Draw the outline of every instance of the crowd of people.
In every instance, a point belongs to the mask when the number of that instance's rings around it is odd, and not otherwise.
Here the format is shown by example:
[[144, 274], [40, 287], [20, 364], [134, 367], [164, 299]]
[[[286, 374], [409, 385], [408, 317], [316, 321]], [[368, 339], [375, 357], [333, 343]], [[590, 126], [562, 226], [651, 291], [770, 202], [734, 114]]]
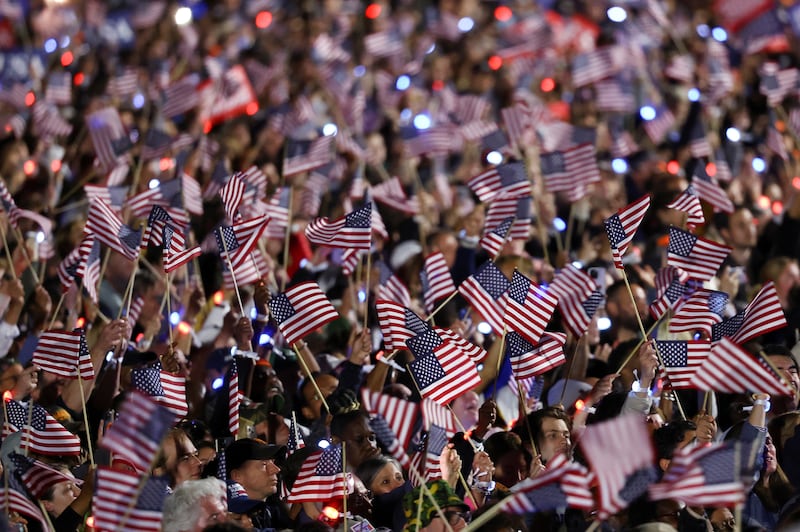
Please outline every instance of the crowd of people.
[[49, 1], [0, 3], [0, 233], [0, 392], [3, 396], [1, 525], [10, 530], [162, 530], [172, 532], [240, 530], [790, 530], [800, 525], [800, 411], [800, 115], [796, 8], [774, 1], [387, 0]]

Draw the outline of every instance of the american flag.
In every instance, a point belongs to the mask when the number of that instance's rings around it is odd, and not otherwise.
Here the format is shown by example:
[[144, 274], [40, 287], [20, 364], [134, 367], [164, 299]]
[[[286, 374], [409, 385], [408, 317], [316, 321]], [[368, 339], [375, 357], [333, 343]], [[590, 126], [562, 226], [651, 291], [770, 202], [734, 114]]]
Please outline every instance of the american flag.
[[[163, 505], [167, 495], [168, 484], [166, 478], [151, 477], [145, 480], [138, 474], [101, 465], [97, 470], [97, 485], [92, 502], [93, 515], [95, 519], [94, 526], [99, 530], [118, 530], [122, 528], [138, 532], [159, 532], [161, 528]], [[136, 496], [135, 503], [131, 498]]]
[[52, 329], [42, 332], [33, 354], [33, 363], [40, 368], [61, 377], [73, 379], [79, 377], [85, 380], [94, 380], [94, 370], [90, 354], [87, 346], [83, 328], [71, 331]]
[[85, 185], [84, 188], [87, 198], [90, 201], [96, 198], [100, 199], [117, 211], [121, 211], [127, 197], [128, 190], [129, 186], [107, 186]]
[[159, 181], [158, 185], [143, 192], [131, 196], [125, 204], [136, 216], [143, 216], [149, 213], [155, 204], [167, 209], [171, 208], [175, 210], [183, 209], [183, 187], [180, 179], [171, 179], [168, 181]]
[[433, 330], [408, 339], [406, 343], [409, 349], [415, 356], [415, 360], [409, 364], [409, 369], [419, 387], [421, 394], [444, 406], [457, 397], [473, 389], [479, 385], [481, 380], [473, 362], [468, 358], [458, 346], [444, 340]]
[[693, 82], [694, 78], [695, 65], [694, 60], [690, 55], [676, 55], [671, 58], [664, 71], [665, 75], [673, 79], [687, 83]]
[[621, 46], [614, 45], [612, 46], [607, 46], [591, 51], [578, 54], [573, 58], [572, 69], [572, 82], [575, 87], [582, 87], [609, 77], [613, 75], [617, 72], [624, 66], [626, 59], [626, 54], [625, 49]]
[[349, 488], [344, 471], [344, 460], [342, 446], [338, 444], [331, 444], [325, 449], [311, 454], [302, 465], [287, 500], [289, 504], [308, 502], [326, 502], [349, 494]]
[[371, 243], [372, 213], [372, 204], [368, 201], [366, 204], [342, 217], [332, 221], [327, 218], [319, 218], [311, 222], [304, 230], [309, 242], [319, 245], [334, 247], [353, 248], [369, 250]]
[[672, 387], [676, 389], [690, 388], [692, 376], [711, 354], [711, 343], [707, 340], [693, 340], [689, 341], [675, 340], [657, 341], [657, 349], [662, 359]]
[[489, 207], [485, 220], [485, 227], [496, 227], [504, 220], [509, 217], [513, 217], [514, 221], [507, 238], [527, 241], [530, 237], [531, 212], [532, 200], [531, 196], [527, 195], [519, 197], [510, 197], [504, 194], [499, 194]]
[[585, 298], [592, 294], [598, 288], [595, 281], [585, 272], [569, 263], [566, 267], [558, 271], [548, 289], [549, 293], [559, 298], [571, 295], [575, 295], [580, 299]]
[[400, 349], [406, 349], [406, 340], [418, 334], [423, 334], [432, 328], [428, 324], [412, 311], [401, 304], [394, 301], [377, 299], [375, 303], [378, 318], [386, 349], [392, 351]]
[[176, 419], [172, 412], [141, 392], [131, 392], [121, 408], [119, 417], [111, 426], [104, 435], [100, 446], [118, 455], [135, 464], [150, 464], [160, 446], [162, 439], [172, 427]]
[[746, 489], [744, 483], [749, 468], [740, 466], [737, 471], [737, 464], [745, 465], [751, 455], [750, 446], [743, 443], [738, 443], [741, 447], [737, 450], [737, 443], [727, 442], [720, 444], [698, 447], [689, 446], [678, 450], [673, 457], [662, 481], [650, 487], [649, 493], [652, 500], [665, 499], [677, 500], [693, 506], [720, 506], [737, 505], [743, 503], [746, 497]]
[[600, 290], [595, 290], [583, 300], [576, 294], [567, 295], [559, 298], [559, 308], [561, 312], [564, 325], [574, 336], [579, 337], [586, 333], [597, 310], [599, 308], [605, 304], [605, 296]]
[[[446, 430], [442, 427], [436, 424], [431, 424], [424, 436], [425, 451], [422, 477], [428, 482], [442, 478], [442, 472], [440, 468], [440, 456], [449, 442], [449, 437]], [[420, 467], [420, 462], [423, 457], [420, 450], [412, 459], [412, 466], [418, 471]]]
[[732, 202], [725, 191], [718, 185], [715, 179], [708, 175], [705, 165], [701, 160], [694, 167], [692, 174], [692, 185], [700, 198], [713, 206], [715, 210], [731, 213], [735, 210]]
[[60, 262], [57, 270], [61, 287], [64, 292], [68, 291], [71, 285], [81, 278], [83, 274], [82, 269], [85, 263], [85, 259], [95, 246], [96, 240], [94, 234], [85, 234], [82, 239], [80, 244], [75, 248]]
[[411, 306], [411, 297], [407, 287], [405, 285], [384, 262], [378, 263], [379, 273], [379, 285], [377, 289], [376, 298], [379, 299], [394, 301], [404, 306]]
[[759, 72], [760, 78], [759, 92], [765, 96], [770, 107], [778, 107], [789, 93], [797, 87], [798, 77], [798, 72], [797, 68], [780, 69], [779, 63], [771, 62], [766, 62], [761, 67]]
[[242, 396], [239, 387], [239, 377], [237, 364], [235, 358], [229, 367], [227, 376], [228, 388], [228, 427], [231, 434], [235, 437], [239, 434], [239, 412]]
[[724, 393], [739, 393], [756, 392], [767, 393], [774, 396], [781, 395], [791, 395], [792, 391], [785, 383], [780, 380], [768, 369], [761, 365], [755, 357], [744, 350], [728, 338], [723, 338], [711, 347], [711, 354], [695, 372], [691, 380], [692, 387], [702, 390], [711, 390]]
[[246, 187], [245, 182], [235, 173], [219, 191], [227, 217], [231, 220], [236, 220], [238, 208], [242, 201]]
[[459, 292], [491, 327], [496, 331], [502, 331], [504, 327], [504, 320], [506, 301], [506, 294], [511, 283], [493, 262], [488, 261], [481, 265], [476, 273], [468, 277], [458, 288]]
[[221, 226], [214, 232], [219, 252], [226, 268], [229, 260], [233, 270], [236, 274], [247, 262], [252, 261], [251, 254], [265, 230], [270, 220], [268, 216], [263, 216], [242, 221], [231, 226]]
[[[181, 194], [180, 198], [183, 206], [188, 212], [199, 216], [204, 213], [201, 197], [201, 188], [199, 183], [191, 176], [185, 173], [181, 173], [180, 177], [177, 178], [181, 185]], [[181, 163], [181, 154], [176, 158], [177, 162], [176, 165], [180, 173], [183, 166]], [[188, 157], [189, 151], [181, 153]]]
[[152, 398], [171, 412], [179, 419], [185, 417], [188, 411], [185, 388], [185, 378], [180, 375], [170, 373], [163, 370], [160, 363], [156, 363], [154, 366], [134, 369], [131, 373], [131, 384], [132, 388]]
[[411, 461], [404, 447], [399, 440], [395, 432], [382, 415], [372, 415], [369, 419], [369, 427], [375, 434], [377, 440], [385, 452], [397, 459], [403, 468], [411, 467]]
[[443, 429], [447, 438], [454, 436], [458, 430], [456, 420], [453, 411], [428, 398], [423, 397], [420, 406], [423, 422], [424, 429], [428, 430], [435, 425]]
[[406, 194], [402, 186], [398, 177], [395, 176], [387, 180], [371, 187], [372, 198], [377, 202], [410, 215], [415, 215], [419, 213], [419, 204], [416, 198], [409, 198]]
[[457, 346], [476, 364], [481, 363], [488, 355], [485, 349], [469, 341], [464, 337], [449, 329], [434, 327], [434, 329], [441, 338]]
[[789, 156], [783, 135], [778, 130], [773, 123], [768, 126], [766, 145], [774, 154], [779, 156], [784, 161], [789, 161]]
[[153, 205], [150, 211], [146, 228], [142, 237], [142, 248], [145, 249], [148, 245], [163, 246], [164, 229], [169, 225], [176, 227], [181, 224], [172, 217], [169, 210], [165, 209], [159, 205]]
[[25, 487], [34, 499], [39, 499], [46, 495], [47, 491], [56, 484], [64, 482], [78, 482], [71, 476], [42, 462], [18, 453], [12, 452], [10, 457], [14, 465], [14, 468], [19, 475]]
[[270, 216], [271, 222], [267, 229], [267, 235], [271, 238], [283, 238], [289, 222], [290, 214], [290, 200], [292, 193], [290, 187], [282, 187], [277, 190], [267, 203], [265, 211]]
[[199, 76], [195, 74], [191, 74], [183, 77], [166, 87], [163, 93], [161, 111], [165, 118], [172, 118], [185, 113], [195, 108], [200, 102], [200, 98], [198, 90]]
[[106, 204], [99, 200], [92, 200], [85, 228], [86, 233], [94, 234], [99, 241], [132, 261], [138, 259], [141, 237], [141, 231], [135, 230], [124, 224], [115, 212]]
[[95, 149], [96, 155], [102, 169], [107, 171], [117, 166], [120, 160], [125, 160], [122, 156], [126, 150], [120, 152], [119, 148], [124, 140], [130, 142], [117, 109], [113, 107], [106, 107], [88, 115], [86, 119], [87, 127]]
[[717, 272], [725, 259], [731, 251], [730, 247], [694, 235], [686, 231], [673, 227], [669, 227], [668, 264], [683, 270], [692, 278], [704, 281], [710, 280]]
[[118, 70], [116, 74], [109, 79], [107, 90], [110, 95], [117, 98], [124, 98], [133, 95], [136, 91], [138, 87], [138, 73], [136, 69], [131, 67], [125, 67]]
[[404, 54], [406, 50], [406, 46], [403, 40], [399, 34], [393, 31], [380, 31], [382, 32], [372, 33], [364, 37], [364, 41], [365, 51], [370, 55], [376, 57], [390, 57]]
[[413, 435], [419, 413], [419, 404], [369, 390], [362, 387], [361, 397], [366, 411], [370, 414], [383, 417], [403, 449], [407, 448]]
[[493, 229], [485, 232], [479, 243], [483, 249], [485, 249], [494, 260], [500, 253], [505, 245], [508, 233], [514, 221], [513, 216], [505, 219]]
[[452, 295], [456, 290], [451, 273], [441, 252], [435, 252], [426, 257], [420, 274], [425, 306], [427, 311], [430, 312], [434, 309], [437, 302]]
[[642, 221], [650, 205], [650, 195], [645, 195], [619, 211], [604, 221], [605, 228], [611, 245], [614, 264], [617, 269], [624, 269], [622, 259], [635, 233]]
[[741, 311], [732, 317], [712, 326], [712, 341], [717, 341], [724, 337], [729, 337], [735, 343], [744, 344], [759, 336], [788, 325], [778, 297], [776, 289], [773, 281], [768, 281], [748, 305]]
[[596, 158], [594, 144], [581, 144], [562, 151], [557, 151], [541, 154], [540, 159], [541, 172], [546, 188], [552, 192], [566, 192], [569, 201], [576, 201], [582, 198], [588, 192], [587, 188], [589, 184], [600, 182], [601, 178]]
[[590, 478], [587, 470], [579, 464], [570, 461], [562, 454], [554, 457], [547, 463], [547, 471], [533, 479], [526, 479], [513, 487], [510, 495], [501, 502], [504, 511], [511, 514], [524, 515], [562, 509], [566, 507], [578, 508], [588, 510], [594, 508], [594, 501], [590, 487]]
[[534, 344], [529, 342], [515, 331], [506, 333], [506, 353], [510, 360], [513, 374], [518, 381], [523, 380], [541, 375], [561, 365], [566, 362], [563, 348], [567, 336], [563, 333], [545, 331], [541, 337], [540, 341]]
[[533, 123], [530, 116], [531, 114], [526, 105], [518, 103], [513, 106], [501, 109], [500, 113], [507, 133], [511, 142], [520, 148], [526, 145], [533, 130]]
[[295, 285], [271, 299], [269, 306], [273, 317], [276, 321], [281, 332], [289, 345], [296, 343], [308, 334], [339, 317], [338, 313], [322, 291], [317, 283], [312, 280]]
[[698, 112], [694, 118], [690, 127], [688, 135], [688, 144], [690, 153], [692, 157], [699, 158], [711, 157], [713, 153], [710, 143], [708, 141], [705, 128], [703, 121], [702, 113]]
[[670, 333], [702, 331], [706, 333], [708, 337], [712, 337], [712, 326], [723, 321], [723, 314], [729, 298], [728, 294], [724, 292], [702, 288], [698, 288], [673, 315], [670, 321], [669, 328]]
[[505, 197], [512, 198], [530, 195], [530, 183], [523, 162], [513, 162], [496, 166], [470, 179], [466, 185], [475, 193], [482, 202], [490, 202], [503, 193]]
[[220, 158], [215, 164], [208, 183], [203, 191], [202, 196], [203, 200], [210, 200], [217, 196], [220, 190], [231, 176], [231, 172], [229, 168], [229, 161], [225, 158]]
[[[36, 102], [33, 107], [33, 126], [34, 134], [41, 136], [47, 139], [51, 137], [66, 136], [71, 134], [73, 128], [72, 124], [66, 121], [61, 115], [58, 108], [42, 100]], [[115, 145], [119, 155], [124, 154], [130, 146], [130, 140], [126, 138], [120, 139], [123, 143]]]
[[646, 425], [639, 416], [621, 416], [605, 422], [588, 426], [579, 443], [597, 481], [599, 498], [597, 508], [601, 519], [614, 514], [628, 506], [632, 500], [645, 492], [649, 484], [657, 478], [654, 470], [655, 454], [652, 442]]
[[667, 207], [678, 210], [687, 214], [686, 222], [688, 227], [691, 229], [697, 226], [705, 224], [705, 219], [699, 197], [696, 193], [693, 186], [689, 185], [675, 200], [667, 205]]
[[47, 77], [47, 84], [45, 92], [45, 100], [51, 103], [59, 105], [67, 105], [71, 103], [72, 99], [72, 76], [70, 72], [50, 72]]
[[188, 263], [202, 254], [201, 246], [195, 246], [187, 250], [184, 234], [177, 230], [167, 225], [163, 228], [163, 239], [164, 245], [163, 258], [164, 272], [169, 273]]
[[289, 438], [286, 446], [287, 448], [287, 455], [290, 456], [296, 451], [305, 447], [305, 442], [297, 424], [294, 415], [292, 415], [289, 430]]
[[134, 327], [137, 323], [144, 305], [144, 301], [141, 296], [137, 296], [131, 303], [130, 310], [126, 317], [130, 326]]
[[472, 94], [465, 94], [459, 96], [454, 115], [456, 122], [460, 124], [465, 124], [483, 119], [487, 110], [491, 109], [491, 103], [484, 96]]
[[644, 128], [646, 133], [653, 143], [658, 144], [661, 142], [668, 132], [672, 131], [676, 123], [676, 119], [673, 113], [669, 109], [663, 108], [657, 111], [656, 117], [651, 120], [644, 122]]
[[0, 506], [8, 509], [8, 512], [16, 512], [23, 515], [27, 518], [34, 519], [39, 522], [42, 530], [51, 530], [39, 508], [27, 495], [23, 484], [16, 474], [7, 473], [8, 483], [5, 490], [0, 490]]
[[0, 180], [0, 201], [9, 218], [9, 221], [13, 227], [18, 227], [18, 219], [20, 210], [17, 206], [12, 196], [8, 190], [4, 180]]
[[627, 80], [617, 79], [602, 81], [595, 84], [595, 91], [596, 95], [595, 102], [597, 111], [617, 113], [630, 113], [635, 109], [636, 99], [630, 84]]
[[342, 273], [346, 276], [350, 276], [356, 269], [361, 260], [362, 252], [361, 250], [351, 249], [344, 250], [341, 260]]
[[298, 140], [290, 139], [287, 141], [286, 156], [283, 163], [283, 174], [284, 178], [292, 176], [321, 167], [329, 163], [333, 157], [333, 149], [334, 137], [328, 136], [322, 136], [312, 141], [306, 140]]
[[557, 298], [532, 282], [529, 278], [514, 270], [508, 292], [504, 321], [508, 329], [517, 332], [530, 342], [536, 344], [540, 339], [543, 332], [550, 320], [558, 302]]
[[79, 455], [81, 451], [81, 443], [78, 437], [70, 432], [50, 415], [44, 408], [34, 404], [31, 410], [30, 424], [28, 424], [29, 406], [14, 400], [9, 400], [5, 402], [6, 412], [6, 418], [3, 428], [3, 440], [11, 433], [22, 431], [22, 437], [20, 447], [34, 453], [53, 456], [62, 455]]
[[140, 156], [143, 160], [150, 160], [159, 158], [165, 155], [171, 148], [173, 140], [169, 134], [161, 128], [157, 127], [150, 127], [144, 137], [143, 143], [141, 147]]
[[675, 308], [683, 297], [686, 291], [686, 287], [677, 275], [669, 283], [663, 293], [650, 304], [649, 309], [651, 316], [658, 321], [667, 311]]

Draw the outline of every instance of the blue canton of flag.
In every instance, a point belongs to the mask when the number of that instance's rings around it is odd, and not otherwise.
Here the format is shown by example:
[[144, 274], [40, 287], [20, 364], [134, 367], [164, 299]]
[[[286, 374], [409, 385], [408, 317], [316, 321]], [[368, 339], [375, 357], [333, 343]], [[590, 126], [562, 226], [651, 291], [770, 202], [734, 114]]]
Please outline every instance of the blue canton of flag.
[[136, 369], [131, 372], [131, 383], [132, 387], [151, 397], [164, 397], [164, 392], [161, 381], [160, 372], [157, 368], [148, 367], [144, 368]]
[[320, 476], [334, 476], [343, 472], [342, 449], [340, 445], [332, 445], [324, 450], [316, 467], [316, 474]]
[[417, 381], [419, 388], [426, 388], [442, 380], [446, 375], [436, 356], [433, 353], [424, 355], [418, 357], [410, 364], [410, 368]]
[[540, 161], [541, 173], [544, 175], [562, 173], [566, 172], [566, 167], [564, 153], [557, 151], [555, 152], [543, 153], [540, 157]]
[[718, 291], [714, 291], [709, 295], [708, 300], [709, 310], [717, 315], [722, 316], [724, 309], [726, 308], [729, 297], [727, 293]]
[[599, 291], [594, 291], [581, 305], [589, 318], [592, 318], [599, 307], [603, 303], [605, 296]]
[[119, 239], [125, 246], [131, 250], [138, 250], [141, 240], [142, 234], [140, 230], [134, 230], [126, 225], [122, 225], [117, 235]]
[[530, 352], [534, 350], [535, 346], [515, 331], [509, 331], [506, 335], [506, 353], [511, 357], [519, 357], [519, 356]]
[[446, 431], [441, 427], [435, 424], [430, 427], [427, 444], [427, 450], [428, 454], [432, 454], [438, 456], [441, 454], [448, 442]]
[[144, 487], [141, 491], [136, 503], [135, 509], [150, 511], [162, 511], [167, 494], [168, 482], [166, 478], [162, 477], [149, 477]]
[[712, 326], [712, 331], [711, 340], [714, 342], [720, 341], [723, 337], [732, 337], [738, 332], [744, 322], [745, 316], [744, 309], [730, 318]]
[[619, 494], [621, 499], [629, 503], [645, 493], [650, 485], [659, 479], [654, 466], [648, 466], [641, 469], [637, 470], [626, 478], [624, 486], [620, 489]]
[[[433, 332], [430, 326], [427, 322], [423, 321], [418, 315], [406, 307], [404, 311], [405, 316], [406, 328], [418, 335], [424, 335], [429, 332]], [[412, 337], [410, 340], [414, 340]]]
[[277, 323], [282, 323], [295, 314], [295, 309], [288, 299], [286, 295], [282, 293], [272, 298], [269, 305], [272, 314]]
[[350, 228], [370, 228], [372, 223], [372, 210], [370, 209], [359, 208], [349, 213], [345, 216], [345, 227]]
[[421, 334], [410, 338], [405, 342], [414, 355], [419, 358], [432, 353], [434, 349], [442, 343], [441, 337], [432, 329], [428, 328]]
[[491, 297], [496, 300], [500, 298], [509, 288], [510, 282], [493, 263], [487, 262], [474, 274], [474, 278]]
[[625, 240], [627, 236], [622, 226], [619, 215], [615, 214], [604, 221], [605, 227], [612, 247], [618, 247]]

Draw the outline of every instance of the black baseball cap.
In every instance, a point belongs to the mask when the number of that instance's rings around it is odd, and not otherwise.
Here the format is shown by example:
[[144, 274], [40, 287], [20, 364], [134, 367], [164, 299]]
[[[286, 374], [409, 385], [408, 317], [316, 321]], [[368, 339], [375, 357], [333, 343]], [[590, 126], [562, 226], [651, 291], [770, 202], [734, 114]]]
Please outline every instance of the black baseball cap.
[[244, 438], [232, 442], [225, 450], [225, 454], [226, 466], [229, 473], [243, 466], [246, 461], [251, 460], [257, 460], [284, 459], [286, 448], [283, 446], [266, 444], [257, 439]]

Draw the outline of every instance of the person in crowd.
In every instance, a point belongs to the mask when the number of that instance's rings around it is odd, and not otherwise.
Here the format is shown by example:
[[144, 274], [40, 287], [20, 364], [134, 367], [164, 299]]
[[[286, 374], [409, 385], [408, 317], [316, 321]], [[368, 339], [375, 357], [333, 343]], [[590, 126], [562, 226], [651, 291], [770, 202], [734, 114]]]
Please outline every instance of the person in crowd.
[[162, 525], [162, 531], [191, 532], [200, 532], [210, 525], [227, 522], [226, 499], [226, 492], [224, 482], [214, 478], [191, 480], [184, 483], [168, 496], [164, 502]]

